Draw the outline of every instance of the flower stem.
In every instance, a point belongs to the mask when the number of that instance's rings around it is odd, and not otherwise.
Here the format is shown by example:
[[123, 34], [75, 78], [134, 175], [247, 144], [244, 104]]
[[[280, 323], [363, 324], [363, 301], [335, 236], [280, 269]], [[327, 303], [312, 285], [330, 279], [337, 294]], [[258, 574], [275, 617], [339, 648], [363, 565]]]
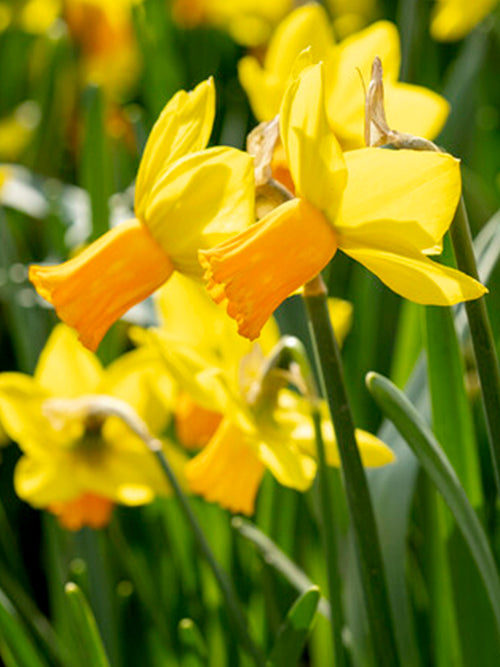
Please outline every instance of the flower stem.
[[260, 650], [250, 636], [247, 630], [247, 622], [241, 609], [230, 581], [226, 573], [219, 565], [211, 549], [200, 525], [165, 455], [161, 449], [155, 447], [153, 451], [159, 462], [174, 491], [194, 534], [196, 540], [216, 579], [223, 596], [231, 621], [243, 647], [249, 653], [257, 667], [265, 667], [266, 662]]
[[304, 298], [309, 319], [322, 390], [327, 400], [336, 435], [342, 466], [348, 504], [356, 541], [369, 623], [375, 651], [377, 664], [396, 666], [399, 662], [393, 630], [393, 626], [376, 523], [366, 478], [355, 437], [353, 420], [344, 383], [342, 362], [328, 312], [326, 289], [320, 275], [304, 287]]
[[121, 401], [107, 397], [96, 405], [89, 407], [94, 409], [94, 414], [101, 414], [104, 409], [107, 415], [112, 414], [123, 420], [127, 425], [144, 443], [157, 459], [175, 493], [200, 549], [207, 561], [217, 581], [226, 605], [229, 617], [242, 646], [252, 658], [257, 667], [266, 667], [266, 662], [264, 656], [249, 634], [247, 628], [247, 622], [238, 601], [229, 578], [216, 559], [192, 508], [173, 471], [163, 451], [161, 441], [151, 435], [146, 425], [134, 411]]
[[318, 470], [318, 483], [323, 541], [325, 550], [330, 604], [332, 617], [330, 621], [335, 659], [335, 667], [344, 667], [347, 663], [344, 646], [342, 640], [343, 614], [341, 599], [341, 580], [338, 565], [338, 551], [334, 526], [333, 509], [334, 505], [332, 495], [331, 482], [326, 461], [325, 448], [321, 426], [321, 415], [317, 406], [312, 407], [312, 416], [315, 432], [317, 448]]
[[[496, 352], [494, 339], [488, 314], [485, 299], [481, 298], [465, 302], [465, 306], [469, 325], [474, 353], [481, 389], [491, 455], [497, 488], [500, 496], [500, 369]], [[468, 217], [464, 201], [462, 196], [450, 229], [450, 233], [454, 249], [458, 269], [470, 275], [475, 279], [479, 279], [474, 253]]]

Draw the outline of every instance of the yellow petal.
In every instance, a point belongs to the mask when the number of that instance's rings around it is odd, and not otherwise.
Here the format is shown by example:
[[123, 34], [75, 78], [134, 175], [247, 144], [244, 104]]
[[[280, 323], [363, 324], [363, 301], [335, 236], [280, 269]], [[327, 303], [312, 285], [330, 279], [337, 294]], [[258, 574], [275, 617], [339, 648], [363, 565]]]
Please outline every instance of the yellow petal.
[[339, 346], [341, 347], [351, 327], [353, 312], [353, 307], [351, 303], [342, 299], [336, 298], [328, 298], [328, 309], [333, 329]]
[[181, 272], [191, 276], [200, 277], [201, 271], [197, 259], [197, 250], [215, 245], [229, 236], [246, 228], [254, 219], [254, 195], [253, 160], [248, 154], [231, 148], [217, 147], [196, 153], [178, 161], [163, 173], [162, 178], [157, 181], [149, 199], [144, 220], [152, 235], [172, 260], [174, 267]]
[[252, 340], [258, 337], [262, 328], [279, 304], [303, 284], [317, 275], [335, 254], [337, 246], [335, 232], [323, 214], [304, 200], [294, 199], [278, 207], [264, 218], [228, 241], [200, 254], [209, 293], [218, 304], [227, 301], [227, 312], [238, 324], [238, 333]]
[[14, 476], [15, 491], [19, 497], [35, 507], [40, 508], [46, 507], [54, 502], [66, 502], [77, 497], [79, 490], [74, 485], [71, 472], [67, 470], [68, 475], [61, 475], [56, 461], [52, 462], [45, 459], [32, 458], [24, 455], [16, 465]]
[[424, 250], [440, 242], [452, 221], [461, 191], [460, 169], [458, 160], [447, 154], [406, 150], [395, 151], [375, 148], [366, 148], [344, 154], [348, 170], [348, 180], [339, 215], [335, 223], [335, 228], [340, 237], [360, 245], [391, 248], [391, 244], [406, 244]]
[[157, 302], [160, 313], [160, 325], [166, 336], [174, 341], [179, 341], [196, 349], [207, 361], [207, 365], [211, 363], [226, 368], [235, 368], [242, 357], [250, 351], [250, 343], [237, 334], [234, 322], [228, 318], [225, 312], [213, 302], [203, 285], [177, 273], [157, 292]]
[[305, 49], [310, 48], [312, 61], [318, 62], [324, 59], [329, 49], [335, 43], [329, 20], [325, 10], [319, 3], [308, 3], [290, 13], [278, 26], [269, 45], [265, 59], [265, 68], [276, 76], [285, 84], [287, 79], [291, 72], [296, 58]]
[[280, 484], [301, 491], [306, 491], [311, 485], [314, 479], [317, 467], [314, 459], [297, 448], [292, 438], [287, 435], [280, 439], [278, 431], [273, 437], [266, 434], [259, 444], [258, 449], [259, 459], [270, 471]]
[[41, 296], [52, 303], [61, 319], [76, 330], [82, 343], [91, 350], [95, 350], [109, 327], [134, 305], [143, 300], [159, 287], [171, 275], [173, 268], [169, 258], [151, 236], [146, 228], [136, 220], [120, 224], [106, 233], [76, 257], [60, 265], [50, 266], [30, 266], [29, 278]]
[[444, 98], [430, 89], [405, 83], [388, 83], [384, 87], [385, 105], [389, 127], [395, 130], [430, 139], [434, 139], [443, 128], [450, 111], [450, 105]]
[[433, 38], [440, 41], [453, 41], [461, 39], [477, 25], [493, 8], [498, 2], [498, 0], [476, 0], [472, 3], [467, 0], [438, 0], [434, 9], [430, 30]]
[[82, 346], [73, 330], [62, 324], [58, 324], [53, 330], [40, 356], [34, 376], [39, 385], [55, 396], [69, 398], [95, 392], [103, 373], [102, 367], [97, 357]]
[[[376, 436], [360, 429], [355, 429], [355, 434], [356, 440], [363, 465], [367, 467], [378, 467], [389, 464], [395, 460], [395, 456], [392, 450]], [[341, 461], [337, 443], [333, 428], [328, 418], [323, 424], [323, 432], [325, 440], [326, 456], [328, 465], [335, 467], [341, 467]]]
[[[291, 432], [291, 436], [299, 449], [305, 455], [316, 457], [317, 445], [309, 405], [302, 399], [296, 402], [292, 412], [295, 424]], [[363, 465], [370, 467], [376, 467], [388, 464], [396, 458], [389, 447], [374, 435], [356, 428], [355, 435]], [[326, 459], [329, 466], [340, 467], [341, 462], [334, 429], [328, 413], [327, 405], [324, 401], [321, 406], [322, 420], [322, 434], [324, 439]]]
[[391, 289], [398, 294], [414, 302], [426, 305], [453, 305], [464, 301], [478, 298], [488, 291], [483, 285], [465, 274], [432, 261], [425, 255], [409, 248], [404, 248], [391, 250], [350, 245], [342, 246], [342, 250], [366, 267]]
[[[79, 488], [79, 493], [91, 493], [105, 497], [116, 502], [131, 506], [139, 505], [151, 502], [157, 494], [169, 494], [169, 486], [153, 455], [148, 452], [141, 452], [119, 449], [114, 449], [105, 444], [98, 458], [91, 456], [85, 456], [73, 457], [72, 466], [75, 486]], [[68, 470], [60, 469], [60, 475], [70, 474]]]
[[209, 502], [215, 502], [234, 513], [253, 514], [256, 496], [264, 471], [264, 467], [257, 456], [251, 439], [230, 421], [225, 419], [208, 445], [186, 465], [186, 475], [190, 489], [195, 493], [201, 495]]
[[[223, 369], [212, 364], [212, 360], [205, 358], [197, 349], [178, 341], [174, 341], [161, 330], [150, 330], [140, 332], [140, 342], [149, 346], [156, 351], [159, 360], [179, 386], [181, 390], [189, 394], [194, 401], [206, 409], [225, 413], [229, 410], [239, 412], [241, 401], [236, 387], [227, 382]], [[134, 337], [137, 337], [138, 331], [134, 329]]]
[[149, 195], [162, 171], [172, 163], [190, 153], [200, 151], [206, 147], [211, 134], [215, 110], [215, 93], [213, 79], [209, 79], [199, 84], [191, 93], [181, 90], [167, 103], [150, 134], [143, 153], [136, 181], [135, 208], [136, 215], [142, 220]]
[[51, 452], [53, 447], [57, 447], [58, 443], [64, 442], [64, 434], [54, 431], [47, 420], [42, 414], [42, 403], [50, 397], [50, 393], [41, 387], [32, 377], [19, 373], [1, 373], [0, 378], [0, 421], [6, 432], [12, 440], [16, 441], [23, 450], [28, 452], [41, 450]]
[[323, 211], [330, 210], [334, 218], [334, 208], [340, 204], [341, 195], [346, 183], [346, 170], [341, 148], [327, 122], [324, 100], [323, 65], [313, 65], [303, 71], [297, 79], [290, 84], [285, 94], [280, 111], [280, 132], [287, 156], [288, 165], [298, 194]]
[[258, 60], [253, 56], [246, 56], [238, 62], [238, 72], [239, 80], [248, 97], [253, 113], [259, 122], [268, 121], [275, 117], [279, 111], [280, 105], [286, 85], [275, 73], [268, 71], [262, 67]]
[[268, 48], [263, 68], [254, 56], [246, 56], [238, 64], [239, 79], [248, 96], [254, 114], [259, 121], [271, 120], [279, 111], [280, 103], [297, 58], [304, 49], [310, 48], [311, 62], [318, 62], [324, 59], [333, 42], [333, 36], [325, 10], [318, 3], [309, 3], [291, 12], [280, 24], [274, 33]]
[[144, 347], [124, 354], [106, 368], [98, 393], [107, 394], [124, 401], [133, 407], [136, 412], [145, 422], [153, 433], [161, 433], [167, 425], [170, 419], [170, 410], [174, 404], [175, 389], [173, 380], [163, 368], [158, 359], [158, 355], [153, 355], [149, 349]]

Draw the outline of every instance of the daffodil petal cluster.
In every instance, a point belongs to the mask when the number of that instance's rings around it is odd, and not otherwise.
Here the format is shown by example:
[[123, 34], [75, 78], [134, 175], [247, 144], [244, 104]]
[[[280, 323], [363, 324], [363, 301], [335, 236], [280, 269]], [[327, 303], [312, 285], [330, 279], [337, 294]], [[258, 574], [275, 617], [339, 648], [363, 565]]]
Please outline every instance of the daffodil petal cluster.
[[437, 0], [433, 12], [431, 22], [431, 34], [436, 40], [443, 41], [455, 41], [463, 38], [491, 12], [494, 7], [498, 4], [498, 0], [478, 0], [474, 2], [469, 2], [466, 0]]
[[[16, 372], [0, 374], [0, 420], [10, 438], [17, 442], [23, 454], [15, 469], [15, 488], [18, 495], [35, 507], [47, 509], [62, 517], [66, 526], [78, 529], [82, 524], [96, 526], [96, 517], [109, 518], [106, 509], [116, 503], [134, 506], [150, 502], [158, 494], [168, 494], [170, 490], [154, 457], [136, 435], [116, 416], [96, 420], [87, 414], [85, 406], [89, 401], [105, 400], [108, 395], [125, 403], [146, 422], [151, 430], [158, 433], [164, 428], [168, 415], [156, 390], [154, 367], [149, 364], [145, 351], [139, 350], [123, 357], [104, 370], [95, 356], [81, 346], [72, 330], [61, 324], [55, 328], [42, 352], [33, 378]], [[185, 458], [166, 442], [165, 450], [176, 470], [181, 471]]]
[[[135, 330], [135, 337], [146, 349], [156, 353], [184, 394], [192, 398], [194, 404], [221, 416], [219, 423], [215, 424], [210, 438], [201, 451], [186, 464], [185, 473], [189, 487], [193, 492], [234, 512], [253, 514], [255, 501], [263, 474], [267, 468], [281, 484], [300, 490], [308, 489], [316, 474], [315, 440], [308, 401], [290, 390], [280, 389], [276, 397], [274, 390], [257, 402], [266, 356], [259, 345], [252, 345], [239, 337], [233, 327], [228, 327], [229, 320], [192, 281], [179, 278], [163, 287], [157, 298], [168, 325], [160, 329]], [[358, 431], [357, 435], [364, 463], [370, 466], [382, 465], [393, 460], [393, 453], [374, 436]], [[335, 439], [325, 407], [324, 426], [329, 464], [339, 466], [339, 459]], [[278, 339], [278, 333], [271, 320], [266, 327], [262, 342], [269, 353]], [[336, 303], [333, 310], [340, 315], [334, 322], [345, 328], [350, 309], [338, 310]], [[191, 308], [184, 324], [181, 304], [198, 303], [197, 309]]]
[[288, 85], [280, 110], [280, 131], [297, 197], [276, 208], [256, 224], [219, 246], [199, 253], [209, 292], [217, 303], [227, 303], [227, 312], [237, 323], [241, 334], [250, 339], [258, 337], [261, 328], [278, 305], [301, 285], [316, 276], [340, 249], [370, 270], [394, 291], [404, 297], [421, 304], [448, 305], [479, 297], [487, 291], [485, 287], [465, 274], [432, 261], [428, 255], [439, 252], [443, 236], [451, 224], [460, 194], [461, 184], [459, 162], [449, 154], [369, 148], [343, 153], [327, 121], [324, 99], [323, 66], [319, 63], [306, 69]]
[[89, 349], [95, 350], [108, 328], [130, 308], [157, 290], [175, 270], [194, 278], [201, 277], [196, 250], [214, 245], [247, 226], [254, 220], [254, 199], [252, 159], [242, 151], [226, 147], [206, 148], [213, 124], [215, 101], [213, 81], [208, 79], [191, 92], [180, 91], [168, 103], [153, 128], [145, 148], [138, 172], [135, 194], [135, 218], [110, 230], [73, 259], [57, 266], [31, 266], [30, 278], [41, 296], [53, 304], [60, 318], [78, 331], [80, 339]]
[[261, 121], [271, 120], [277, 113], [289, 80], [295, 75], [297, 57], [304, 49], [309, 48], [312, 62], [324, 61], [325, 71], [325, 92], [328, 120], [342, 146], [351, 149], [364, 146], [364, 96], [361, 78], [366, 82], [370, 80], [371, 65], [375, 56], [380, 56], [384, 69], [384, 85], [390, 126], [409, 133], [433, 139], [443, 127], [449, 112], [449, 105], [441, 96], [423, 87], [398, 82], [401, 57], [399, 36], [396, 27], [388, 21], [380, 21], [336, 44], [326, 12], [318, 3], [308, 3], [288, 15], [276, 30], [270, 43], [262, 67], [254, 56], [246, 56], [239, 62], [239, 76], [257, 119]]

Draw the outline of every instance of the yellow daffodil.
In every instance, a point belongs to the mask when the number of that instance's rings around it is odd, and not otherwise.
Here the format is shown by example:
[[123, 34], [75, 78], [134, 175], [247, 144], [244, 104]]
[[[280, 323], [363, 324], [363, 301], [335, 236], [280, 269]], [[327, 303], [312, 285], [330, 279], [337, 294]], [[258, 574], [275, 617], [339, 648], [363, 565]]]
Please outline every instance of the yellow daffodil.
[[[287, 378], [278, 371], [267, 374], [269, 380], [262, 384], [266, 366], [266, 357], [259, 345], [252, 345], [238, 337], [234, 329], [227, 326], [228, 319], [193, 282], [178, 279], [177, 284], [168, 284], [162, 289], [160, 297], [169, 325], [161, 329], [135, 332], [136, 337], [151, 351], [155, 350], [186, 396], [191, 397], [193, 403], [219, 417], [219, 423], [212, 423], [211, 436], [203, 449], [186, 466], [186, 475], [190, 489], [212, 502], [216, 502], [234, 512], [252, 514], [258, 489], [266, 467], [284, 485], [301, 490], [309, 488], [316, 474], [315, 444], [309, 404], [305, 398], [286, 388]], [[368, 433], [356, 431], [364, 463], [370, 466], [382, 465], [393, 460], [393, 454], [384, 444]], [[333, 432], [325, 408], [323, 429], [327, 445], [329, 465], [339, 466], [339, 460]], [[276, 330], [270, 321], [262, 338], [263, 346], [270, 350], [278, 339]], [[184, 317], [179, 307], [191, 301], [197, 304], [197, 309], [190, 308], [186, 324], [187, 337], [182, 336], [183, 325], [170, 327]], [[333, 312], [339, 314], [334, 323], [343, 329], [350, 313], [348, 308], [339, 309], [335, 303]], [[171, 319], [172, 312], [178, 312], [178, 318]]]
[[375, 0], [327, 0], [327, 5], [332, 15], [335, 34], [341, 37], [345, 37], [363, 28], [375, 14]]
[[[153, 432], [160, 433], [169, 417], [154, 390], [154, 369], [146, 363], [143, 350], [126, 355], [104, 370], [95, 356], [81, 346], [72, 330], [61, 324], [56, 327], [42, 352], [34, 377], [12, 372], [0, 374], [0, 420], [10, 438], [18, 443], [23, 453], [15, 471], [15, 488], [20, 497], [37, 508], [44, 508], [58, 515], [64, 526], [76, 530], [85, 525], [99, 527], [105, 524], [115, 502], [133, 506], [150, 502], [158, 494], [169, 493], [169, 488], [154, 457], [136, 435], [111, 410], [108, 417], [107, 404], [124, 406], [142, 418]], [[185, 459], [165, 442], [166, 452], [176, 469], [180, 469]], [[90, 411], [97, 405], [105, 406], [101, 414]]]
[[10, 24], [16, 25], [27, 33], [44, 35], [56, 21], [62, 18], [67, 25], [70, 37], [79, 50], [82, 76], [85, 82], [92, 82], [100, 85], [113, 97], [122, 93], [136, 80], [140, 70], [141, 60], [134, 33], [131, 12], [133, 6], [142, 0], [29, 0], [19, 4], [3, 17], [1, 4], [0, 6], [0, 30], [4, 29]]
[[95, 349], [111, 324], [121, 317], [130, 307], [144, 299], [164, 283], [175, 270], [198, 279], [201, 273], [196, 254], [198, 248], [206, 248], [245, 228], [253, 219], [254, 203], [252, 161], [248, 155], [233, 148], [223, 147], [205, 148], [211, 132], [214, 113], [214, 89], [212, 80], [206, 80], [190, 93], [179, 91], [166, 106], [150, 134], [138, 172], [135, 194], [135, 218], [112, 229], [74, 258], [58, 266], [31, 266], [30, 278], [40, 294], [53, 304], [60, 318], [78, 331], [80, 339], [89, 349]]
[[134, 34], [132, 19], [132, 6], [141, 0], [66, 0], [63, 4], [63, 16], [73, 40], [79, 49], [85, 81], [99, 84], [113, 97], [128, 89], [140, 74], [141, 58]]
[[443, 41], [455, 41], [463, 38], [478, 24], [487, 16], [498, 3], [498, 0], [476, 0], [472, 3], [467, 0], [438, 0], [433, 12], [431, 26], [431, 34], [436, 40]]
[[396, 27], [389, 22], [381, 21], [335, 45], [326, 11], [318, 4], [309, 3], [291, 13], [277, 28], [269, 45], [263, 67], [254, 56], [247, 56], [239, 62], [239, 78], [248, 96], [255, 115], [259, 121], [271, 120], [279, 111], [281, 101], [289, 79], [295, 75], [297, 57], [306, 48], [310, 48], [310, 54], [313, 62], [324, 61], [325, 73], [325, 95], [328, 120], [342, 146], [346, 148], [358, 148], [364, 146], [364, 95], [360, 74], [364, 81], [369, 81], [372, 62], [377, 55], [381, 58], [385, 74], [384, 83], [390, 125], [410, 133], [432, 139], [440, 132], [449, 112], [449, 105], [441, 96], [422, 87], [398, 82], [400, 63], [400, 43]]
[[448, 154], [374, 148], [359, 149], [344, 154], [327, 122], [323, 89], [323, 68], [321, 64], [308, 67], [288, 87], [280, 111], [280, 131], [297, 197], [279, 206], [254, 225], [221, 245], [199, 253], [209, 291], [216, 303], [227, 302], [227, 313], [237, 321], [240, 333], [250, 339], [257, 338], [262, 326], [278, 305], [299, 287], [319, 273], [339, 249], [368, 268], [395, 292], [406, 298], [421, 304], [449, 305], [479, 297], [487, 291], [485, 287], [465, 274], [432, 261], [427, 254], [439, 252], [442, 237], [450, 225], [459, 199], [461, 186], [459, 162]]
[[210, 25], [227, 31], [235, 41], [246, 46], [257, 46], [264, 43], [269, 39], [272, 29], [290, 10], [293, 6], [293, 0], [174, 0], [172, 10], [174, 18], [178, 23], [186, 27], [194, 27], [201, 24]]

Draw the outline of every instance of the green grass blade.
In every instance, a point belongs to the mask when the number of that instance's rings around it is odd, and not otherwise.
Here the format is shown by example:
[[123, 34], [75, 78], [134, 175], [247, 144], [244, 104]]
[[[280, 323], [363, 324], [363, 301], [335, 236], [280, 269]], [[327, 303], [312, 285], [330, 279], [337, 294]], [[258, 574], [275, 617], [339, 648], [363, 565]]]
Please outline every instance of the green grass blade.
[[[255, 546], [262, 556], [265, 562], [285, 577], [290, 584], [300, 593], [304, 593], [314, 587], [314, 583], [309, 578], [273, 541], [258, 528], [250, 522], [240, 517], [236, 517], [232, 519], [232, 527]], [[318, 606], [318, 610], [323, 616], [329, 620], [331, 615], [329, 602], [323, 597], [321, 597]]]
[[393, 422], [412, 450], [442, 496], [451, 511], [476, 563], [487, 590], [498, 627], [500, 632], [500, 581], [493, 556], [486, 536], [482, 527], [453, 468], [429, 428], [402, 392], [386, 378], [375, 373], [369, 373], [367, 377], [368, 389], [386, 417]]
[[92, 665], [92, 667], [111, 667], [106, 654], [93, 613], [87, 601], [78, 586], [71, 581], [66, 585], [65, 590], [69, 609], [72, 617], [75, 633], [79, 636], [82, 652], [80, 656], [81, 664]]
[[17, 667], [48, 667], [47, 663], [41, 657], [34, 641], [24, 626], [10, 601], [1, 590], [0, 593], [0, 654], [3, 654], [3, 646], [6, 646], [8, 655], [14, 660]]
[[280, 629], [269, 658], [269, 663], [274, 667], [285, 667], [298, 664], [306, 643], [317, 609], [320, 599], [319, 589], [316, 587], [312, 587], [298, 598], [288, 613], [284, 623]]

